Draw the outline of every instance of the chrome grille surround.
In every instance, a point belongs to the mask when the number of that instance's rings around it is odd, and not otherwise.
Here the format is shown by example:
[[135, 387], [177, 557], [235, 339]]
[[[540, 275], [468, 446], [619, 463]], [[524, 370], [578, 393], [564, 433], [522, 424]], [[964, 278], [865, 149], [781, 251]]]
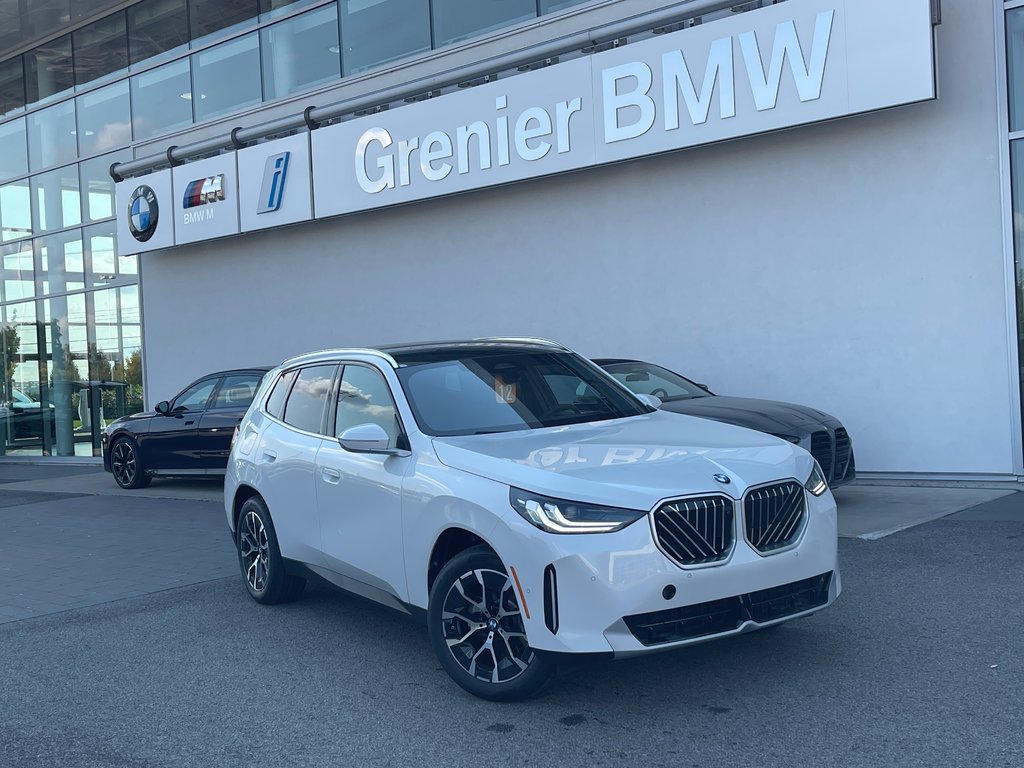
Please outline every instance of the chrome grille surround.
[[815, 431], [811, 436], [810, 449], [810, 453], [818, 462], [829, 483], [833, 478], [833, 462], [834, 458], [833, 439], [827, 430]]
[[847, 431], [843, 428], [837, 428], [834, 433], [835, 441], [835, 453], [833, 477], [829, 480], [830, 484], [833, 480], [840, 480], [845, 477], [848, 470], [851, 453], [851, 442]]
[[760, 555], [769, 555], [786, 550], [796, 545], [806, 525], [807, 515], [806, 495], [803, 486], [795, 480], [786, 480], [749, 489], [744, 496], [744, 533], [747, 543]]
[[716, 565], [726, 561], [732, 553], [735, 543], [735, 500], [723, 494], [709, 494], [696, 497], [682, 498], [662, 503], [651, 515], [652, 532], [659, 549], [679, 566], [686, 567], [698, 567]]

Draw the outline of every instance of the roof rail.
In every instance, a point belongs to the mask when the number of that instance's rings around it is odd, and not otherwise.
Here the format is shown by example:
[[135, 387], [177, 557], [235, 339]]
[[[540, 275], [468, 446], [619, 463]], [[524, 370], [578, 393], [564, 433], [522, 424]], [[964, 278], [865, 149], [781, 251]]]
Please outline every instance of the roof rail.
[[485, 337], [473, 339], [474, 341], [485, 342], [499, 342], [530, 343], [555, 347], [562, 350], [571, 351], [569, 348], [562, 344], [542, 337], [502, 337], [497, 336], [493, 337]]
[[282, 366], [300, 362], [313, 361], [319, 358], [325, 358], [340, 355], [362, 354], [382, 358], [394, 368], [399, 368], [397, 361], [387, 352], [379, 349], [358, 347], [360, 348], [330, 348], [312, 351], [292, 356], [280, 363]]

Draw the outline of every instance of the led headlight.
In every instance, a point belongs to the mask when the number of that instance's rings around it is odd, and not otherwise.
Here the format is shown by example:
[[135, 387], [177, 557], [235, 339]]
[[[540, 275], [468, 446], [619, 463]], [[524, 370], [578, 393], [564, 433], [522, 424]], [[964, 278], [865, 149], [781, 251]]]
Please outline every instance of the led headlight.
[[551, 498], [513, 487], [510, 490], [510, 502], [514, 509], [526, 520], [542, 530], [553, 533], [603, 533], [616, 531], [645, 516], [647, 512]]
[[811, 474], [804, 484], [805, 489], [815, 496], [821, 496], [828, 488], [827, 482], [818, 462], [815, 460]]

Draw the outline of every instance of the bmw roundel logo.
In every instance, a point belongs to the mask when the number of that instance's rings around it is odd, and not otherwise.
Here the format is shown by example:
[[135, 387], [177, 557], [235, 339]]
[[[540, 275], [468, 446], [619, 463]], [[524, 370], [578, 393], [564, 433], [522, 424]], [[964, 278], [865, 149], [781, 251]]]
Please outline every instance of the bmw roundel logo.
[[717, 473], [713, 475], [713, 479], [719, 483], [724, 484], [728, 484], [731, 482], [730, 478], [726, 475], [721, 473]]
[[135, 239], [141, 242], [147, 242], [156, 231], [159, 218], [159, 208], [155, 192], [149, 186], [141, 185], [132, 193], [129, 203], [128, 210], [129, 218], [128, 222], [131, 233]]

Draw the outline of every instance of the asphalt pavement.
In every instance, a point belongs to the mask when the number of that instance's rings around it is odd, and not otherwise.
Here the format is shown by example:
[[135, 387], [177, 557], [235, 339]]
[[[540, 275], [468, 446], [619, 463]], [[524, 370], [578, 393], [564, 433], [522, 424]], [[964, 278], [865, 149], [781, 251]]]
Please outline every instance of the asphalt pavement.
[[0, 766], [13, 768], [162, 766], [637, 766], [1024, 766], [1024, 578], [1020, 564], [1024, 534], [1024, 494], [1007, 495], [878, 539], [844, 538], [839, 542], [845, 592], [831, 609], [771, 630], [633, 660], [580, 664], [566, 670], [535, 700], [506, 706], [473, 699], [449, 680], [434, 658], [422, 626], [373, 604], [316, 586], [291, 606], [262, 607], [247, 598], [216, 500], [106, 495], [73, 492], [58, 471], [43, 479], [52, 490], [26, 490], [19, 470], [0, 465], [0, 610], [9, 609], [14, 594], [66, 596], [69, 601], [0, 622]]

